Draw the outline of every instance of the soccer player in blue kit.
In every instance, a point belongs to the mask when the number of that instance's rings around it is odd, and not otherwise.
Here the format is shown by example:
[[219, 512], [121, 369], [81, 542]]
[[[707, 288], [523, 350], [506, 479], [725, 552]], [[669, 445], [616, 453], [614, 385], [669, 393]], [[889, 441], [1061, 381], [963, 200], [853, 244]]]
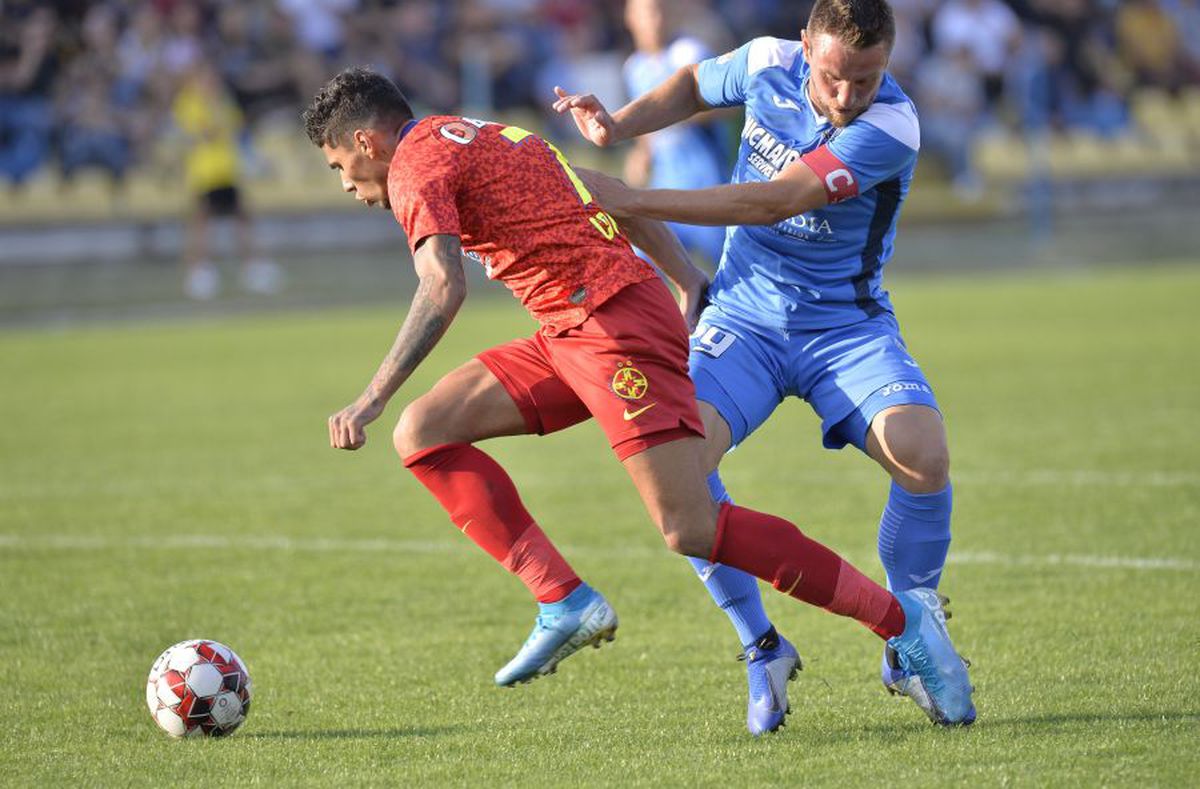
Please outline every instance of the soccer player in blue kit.
[[[720, 120], [709, 117], [677, 124], [637, 139], [626, 159], [625, 176], [632, 183], [644, 183], [652, 188], [697, 189], [725, 183], [728, 174], [726, 130]], [[681, 67], [706, 59], [713, 54], [705, 44], [692, 36], [674, 34], [681, 11], [678, 0], [626, 0], [625, 20], [636, 49], [626, 60], [622, 73], [628, 96], [637, 97], [655, 88]], [[725, 235], [723, 227], [670, 223], [671, 229], [691, 255], [699, 253], [714, 267], [720, 259]]]
[[[725, 55], [681, 68], [654, 90], [610, 115], [595, 97], [557, 90], [556, 111], [571, 112], [582, 135], [602, 147], [660, 129], [714, 107], [745, 106], [745, 121], [732, 183], [700, 190], [637, 190], [599, 173], [579, 173], [609, 212], [696, 224], [729, 226], [722, 258], [691, 346], [690, 364], [705, 428], [710, 491], [717, 501], [729, 499], [716, 470], [722, 456], [756, 430], [788, 395], [805, 398], [821, 418], [825, 446], [834, 450], [851, 443], [878, 463], [893, 480], [879, 525], [878, 550], [892, 591], [937, 587], [949, 547], [952, 494], [946, 436], [933, 389], [906, 348], [881, 277], [892, 252], [899, 210], [909, 188], [921, 139], [915, 107], [886, 70], [895, 32], [893, 13], [885, 0], [817, 0], [800, 41], [758, 38]], [[799, 661], [795, 648], [775, 630], [764, 612], [755, 579], [732, 568], [691, 560], [715, 600], [729, 616], [745, 648], [750, 690], [747, 725], [754, 734], [777, 729], [788, 710], [786, 682]], [[921, 684], [885, 648], [881, 678], [888, 689], [909, 696], [937, 722]], [[962, 723], [974, 721], [974, 707]]]

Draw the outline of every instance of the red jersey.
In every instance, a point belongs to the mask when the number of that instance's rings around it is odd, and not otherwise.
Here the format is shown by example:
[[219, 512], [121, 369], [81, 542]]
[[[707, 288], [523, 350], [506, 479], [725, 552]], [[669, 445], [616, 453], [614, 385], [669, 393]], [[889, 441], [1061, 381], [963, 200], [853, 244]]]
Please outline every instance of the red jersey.
[[413, 252], [424, 238], [437, 234], [459, 236], [465, 253], [485, 266], [488, 277], [502, 281], [551, 336], [581, 324], [610, 297], [628, 285], [656, 277], [657, 273], [635, 254], [611, 217], [599, 208], [560, 152], [549, 143], [526, 130], [454, 116], [431, 116], [410, 125], [399, 142], [388, 172], [388, 195], [394, 215], [404, 229]]

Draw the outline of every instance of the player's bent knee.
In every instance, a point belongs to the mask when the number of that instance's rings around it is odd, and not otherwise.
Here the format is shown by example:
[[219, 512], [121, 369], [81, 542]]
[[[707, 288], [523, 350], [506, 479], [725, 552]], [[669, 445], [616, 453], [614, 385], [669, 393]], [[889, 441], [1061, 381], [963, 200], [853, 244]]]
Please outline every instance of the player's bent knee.
[[412, 455], [421, 450], [415, 439], [415, 434], [406, 408], [402, 413], [393, 430], [393, 445], [398, 456], [403, 459]]
[[664, 531], [663, 535], [664, 541], [669, 550], [680, 555], [706, 559], [712, 554], [712, 541], [703, 539], [691, 534], [676, 531], [672, 532]]
[[949, 482], [949, 470], [950, 466], [949, 453], [946, 445], [939, 442], [916, 447], [899, 458], [901, 467], [894, 475], [896, 482], [911, 493], [933, 493], [944, 489]]
[[950, 459], [948, 449], [944, 442], [931, 442], [921, 447], [917, 455], [913, 468], [922, 486], [929, 489], [925, 492], [934, 492], [945, 487], [949, 480]]
[[431, 410], [426, 402], [419, 398], [405, 407], [393, 431], [393, 444], [398, 455], [402, 458], [408, 457], [420, 451], [445, 442], [436, 436], [434, 426], [438, 420], [431, 419]]
[[715, 523], [713, 529], [699, 528], [705, 524], [696, 522], [695, 516], [665, 516], [658, 525], [665, 543], [671, 551], [682, 555], [706, 559], [711, 555], [715, 533]]

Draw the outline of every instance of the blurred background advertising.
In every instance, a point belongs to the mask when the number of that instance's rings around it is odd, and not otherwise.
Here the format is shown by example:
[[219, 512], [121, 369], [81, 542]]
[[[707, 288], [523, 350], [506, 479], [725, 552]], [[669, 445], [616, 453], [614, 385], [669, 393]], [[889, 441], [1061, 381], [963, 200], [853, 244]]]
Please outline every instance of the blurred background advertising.
[[[654, 150], [633, 143], [602, 151], [583, 143], [570, 123], [550, 112], [554, 85], [597, 94], [612, 110], [659, 79], [654, 71], [727, 51], [757, 35], [798, 38], [811, 3], [778, 0], [633, 0], [629, 3], [576, 0], [39, 0], [0, 0], [0, 323], [11, 325], [114, 316], [240, 310], [395, 298], [404, 288], [406, 250], [390, 215], [349, 201], [299, 127], [299, 113], [320, 84], [346, 65], [367, 64], [393, 77], [421, 113], [460, 113], [534, 129], [558, 144], [573, 162], [654, 184]], [[921, 165], [905, 208], [894, 270], [1141, 262], [1195, 256], [1200, 201], [1200, 0], [892, 0], [899, 30], [889, 69], [917, 104], [922, 128]], [[711, 121], [709, 171], [727, 179], [743, 119], [738, 112]], [[711, 264], [720, 242], [698, 237], [690, 247]]]

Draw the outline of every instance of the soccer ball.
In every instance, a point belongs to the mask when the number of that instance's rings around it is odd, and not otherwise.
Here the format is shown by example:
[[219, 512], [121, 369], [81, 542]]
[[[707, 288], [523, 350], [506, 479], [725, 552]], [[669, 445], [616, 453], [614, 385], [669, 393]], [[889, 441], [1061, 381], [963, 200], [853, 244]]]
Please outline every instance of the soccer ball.
[[160, 655], [151, 667], [146, 688], [146, 701], [155, 723], [172, 737], [221, 736], [230, 734], [242, 724], [250, 708], [252, 686], [246, 666], [231, 649], [217, 642], [208, 640], [187, 640], [171, 646]]

